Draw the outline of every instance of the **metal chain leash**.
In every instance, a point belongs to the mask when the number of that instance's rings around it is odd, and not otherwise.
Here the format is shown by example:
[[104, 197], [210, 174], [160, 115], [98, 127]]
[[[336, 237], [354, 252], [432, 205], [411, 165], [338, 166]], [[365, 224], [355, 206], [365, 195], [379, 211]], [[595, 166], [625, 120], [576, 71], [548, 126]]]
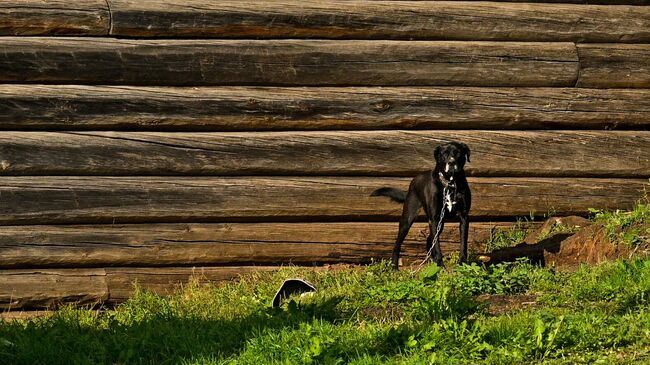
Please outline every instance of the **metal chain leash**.
[[433, 249], [438, 244], [439, 240], [439, 236], [441, 231], [446, 210], [447, 210], [447, 201], [449, 190], [449, 184], [443, 188], [443, 200], [442, 209], [436, 232], [432, 241], [432, 245], [429, 249], [425, 258], [418, 266], [416, 270], [418, 270], [431, 258]]

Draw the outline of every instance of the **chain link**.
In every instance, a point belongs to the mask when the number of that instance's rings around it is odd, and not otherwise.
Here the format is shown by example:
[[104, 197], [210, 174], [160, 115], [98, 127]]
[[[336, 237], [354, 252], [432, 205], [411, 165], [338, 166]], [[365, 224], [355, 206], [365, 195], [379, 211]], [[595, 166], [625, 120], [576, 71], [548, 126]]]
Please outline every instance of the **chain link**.
[[433, 249], [437, 245], [439, 240], [439, 236], [441, 231], [446, 210], [447, 210], [447, 199], [449, 191], [449, 186], [445, 186], [443, 190], [443, 201], [441, 213], [436, 232], [432, 241], [432, 245], [429, 249], [425, 258], [419, 265], [417, 269], [419, 269], [431, 258]]

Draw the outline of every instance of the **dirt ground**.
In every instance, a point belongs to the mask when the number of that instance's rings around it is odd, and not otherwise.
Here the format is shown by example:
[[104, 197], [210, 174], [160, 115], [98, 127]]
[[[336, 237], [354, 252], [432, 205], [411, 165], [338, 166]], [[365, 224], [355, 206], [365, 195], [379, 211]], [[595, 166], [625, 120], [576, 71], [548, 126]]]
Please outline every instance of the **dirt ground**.
[[[540, 227], [530, 232], [522, 243], [515, 246], [493, 251], [481, 256], [486, 265], [509, 261], [513, 261], [519, 258], [528, 258], [531, 262], [560, 269], [572, 269], [582, 264], [596, 264], [600, 262], [626, 258], [650, 256], [650, 242], [644, 242], [638, 245], [629, 245], [619, 242], [613, 242], [609, 237], [604, 226], [581, 217], [571, 216], [559, 218], [555, 217], [548, 220]], [[646, 225], [628, 228], [638, 228], [645, 232], [650, 226]], [[563, 227], [563, 230], [554, 230], [554, 227]]]

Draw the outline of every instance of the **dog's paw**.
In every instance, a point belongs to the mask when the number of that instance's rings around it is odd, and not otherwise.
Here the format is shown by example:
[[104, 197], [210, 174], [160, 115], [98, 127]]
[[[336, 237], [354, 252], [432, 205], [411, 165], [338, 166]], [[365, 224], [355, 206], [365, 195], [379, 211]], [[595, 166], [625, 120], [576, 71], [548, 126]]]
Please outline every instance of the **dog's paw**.
[[393, 257], [391, 261], [391, 265], [394, 270], [399, 270], [399, 265], [400, 261], [399, 258]]

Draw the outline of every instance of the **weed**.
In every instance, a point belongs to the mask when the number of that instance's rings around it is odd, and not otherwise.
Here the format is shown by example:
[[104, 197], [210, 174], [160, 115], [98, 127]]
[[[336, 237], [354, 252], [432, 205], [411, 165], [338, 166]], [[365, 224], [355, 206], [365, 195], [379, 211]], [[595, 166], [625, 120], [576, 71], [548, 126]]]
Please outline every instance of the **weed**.
[[613, 211], [608, 211], [596, 209], [589, 209], [594, 221], [603, 225], [609, 238], [613, 242], [618, 242], [630, 246], [635, 246], [650, 241], [650, 228], [647, 226], [650, 225], [650, 202], [646, 196], [630, 211], [623, 211], [619, 210]]
[[557, 234], [575, 233], [580, 230], [580, 226], [571, 226], [557, 222], [554, 222], [549, 230], [545, 230], [536, 237], [537, 241], [541, 241], [549, 237], [551, 237]]
[[490, 252], [504, 248], [511, 247], [524, 241], [527, 235], [528, 231], [526, 227], [526, 220], [518, 219], [516, 223], [509, 227], [505, 228], [499, 227], [495, 227], [490, 231], [490, 235], [486, 243], [485, 250], [486, 252]]

